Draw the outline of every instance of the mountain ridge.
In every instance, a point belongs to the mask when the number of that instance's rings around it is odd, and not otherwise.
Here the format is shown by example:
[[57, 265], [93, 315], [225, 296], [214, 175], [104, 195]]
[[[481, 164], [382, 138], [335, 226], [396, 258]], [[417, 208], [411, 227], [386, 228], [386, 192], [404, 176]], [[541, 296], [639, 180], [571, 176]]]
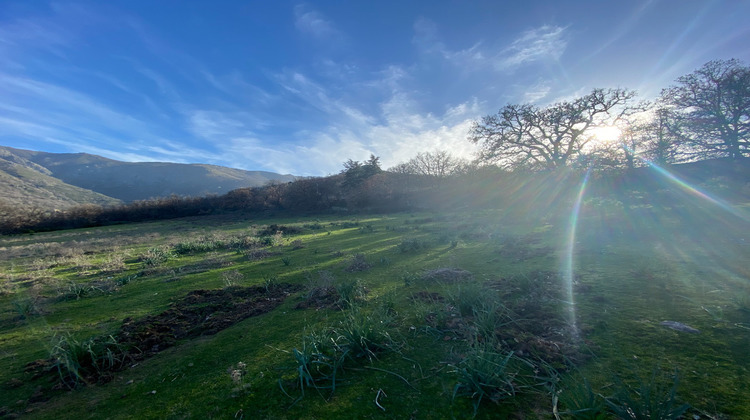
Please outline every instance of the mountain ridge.
[[[33, 179], [41, 187], [55, 179], [59, 181], [58, 187], [68, 190], [75, 196], [67, 206], [59, 202], [57, 206], [68, 207], [80, 204], [114, 204], [120, 202], [130, 202], [173, 195], [184, 196], [201, 196], [226, 193], [237, 188], [262, 186], [270, 182], [292, 182], [296, 176], [265, 171], [251, 171], [206, 164], [190, 164], [163, 162], [125, 162], [86, 153], [55, 153], [36, 151], [0, 146], [0, 158], [4, 162], [0, 166], [0, 172], [4, 180], [19, 180], [19, 169], [26, 172], [25, 179]], [[15, 188], [6, 185], [3, 197], [13, 196], [15, 202], [23, 202], [24, 191], [31, 187], [20, 181], [14, 181]], [[93, 201], [80, 201], [88, 195]], [[60, 198], [64, 198], [64, 194], [58, 191]], [[37, 196], [44, 192], [36, 191]]]

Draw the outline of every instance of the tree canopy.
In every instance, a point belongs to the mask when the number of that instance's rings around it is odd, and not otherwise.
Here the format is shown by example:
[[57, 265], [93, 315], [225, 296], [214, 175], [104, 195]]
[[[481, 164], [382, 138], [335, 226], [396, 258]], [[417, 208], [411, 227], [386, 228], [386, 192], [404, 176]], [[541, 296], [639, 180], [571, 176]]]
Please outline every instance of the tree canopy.
[[495, 163], [508, 168], [528, 167], [536, 169], [554, 169], [566, 166], [585, 149], [595, 136], [591, 129], [595, 127], [613, 125], [623, 118], [643, 109], [642, 105], [632, 103], [636, 92], [624, 89], [594, 89], [591, 93], [571, 101], [564, 101], [542, 108], [529, 104], [522, 105], [508, 104], [495, 115], [489, 115], [474, 123], [469, 134], [469, 140], [481, 146], [479, 160], [486, 163]]
[[710, 61], [694, 72], [677, 79], [677, 84], [662, 90], [662, 101], [673, 108], [684, 126], [683, 139], [691, 148], [696, 157], [703, 158], [718, 157], [741, 158], [750, 155], [750, 67], [744, 66], [738, 59]]

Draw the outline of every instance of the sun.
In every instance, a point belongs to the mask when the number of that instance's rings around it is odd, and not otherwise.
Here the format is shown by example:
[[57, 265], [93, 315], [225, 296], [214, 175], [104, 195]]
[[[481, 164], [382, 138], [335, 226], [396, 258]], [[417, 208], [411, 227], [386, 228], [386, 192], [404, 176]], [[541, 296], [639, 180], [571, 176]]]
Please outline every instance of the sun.
[[618, 127], [614, 126], [599, 126], [601, 127], [596, 127], [591, 130], [595, 142], [600, 144], [603, 143], [610, 143], [615, 141], [619, 139], [622, 133], [622, 132]]

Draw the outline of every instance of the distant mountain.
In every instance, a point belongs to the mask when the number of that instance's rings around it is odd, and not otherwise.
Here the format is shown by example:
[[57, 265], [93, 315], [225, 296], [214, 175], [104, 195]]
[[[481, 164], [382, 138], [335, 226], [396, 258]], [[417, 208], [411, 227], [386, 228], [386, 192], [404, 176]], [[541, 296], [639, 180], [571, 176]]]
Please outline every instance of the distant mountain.
[[19, 208], [35, 207], [50, 210], [63, 210], [75, 206], [85, 204], [112, 205], [121, 203], [120, 200], [66, 183], [52, 176], [49, 170], [9, 151], [5, 148], [0, 148], [0, 204], [10, 207]]
[[203, 196], [211, 194], [223, 194], [237, 188], [261, 186], [271, 181], [280, 182], [291, 182], [297, 178], [292, 175], [283, 175], [262, 171], [249, 171], [205, 164], [186, 164], [155, 162], [146, 162], [136, 163], [119, 161], [84, 153], [51, 153], [32, 151], [0, 146], [0, 157], [11, 163], [15, 163], [66, 184], [126, 202], [172, 195], [187, 196]]

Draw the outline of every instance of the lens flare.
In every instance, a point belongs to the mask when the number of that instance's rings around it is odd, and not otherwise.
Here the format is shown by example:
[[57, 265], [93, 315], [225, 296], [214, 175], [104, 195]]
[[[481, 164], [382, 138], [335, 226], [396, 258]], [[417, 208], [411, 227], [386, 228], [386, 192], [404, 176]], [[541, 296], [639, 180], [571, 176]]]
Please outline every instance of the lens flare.
[[750, 217], [733, 206], [717, 198], [713, 197], [691, 185], [665, 169], [647, 160], [643, 160], [646, 164], [658, 174], [662, 176], [677, 186], [684, 191], [692, 195], [715, 205], [733, 215], [747, 222], [750, 222]]
[[565, 249], [563, 265], [563, 280], [565, 283], [565, 289], [567, 296], [567, 302], [569, 306], [568, 317], [568, 321], [571, 326], [576, 339], [578, 338], [578, 333], [575, 304], [573, 290], [574, 268], [574, 257], [576, 237], [576, 232], [581, 205], [583, 200], [591, 171], [590, 167], [586, 173], [579, 190], [571, 213], [566, 237], [567, 241]]

